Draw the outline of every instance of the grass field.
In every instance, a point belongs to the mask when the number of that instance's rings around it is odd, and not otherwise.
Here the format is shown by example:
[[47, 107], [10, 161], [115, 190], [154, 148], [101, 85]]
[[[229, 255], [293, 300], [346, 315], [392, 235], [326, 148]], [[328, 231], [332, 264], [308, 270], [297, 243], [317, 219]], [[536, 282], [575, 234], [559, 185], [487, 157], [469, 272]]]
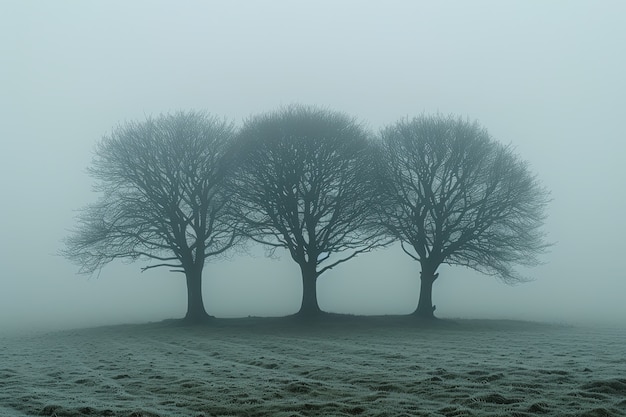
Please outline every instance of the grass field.
[[0, 416], [266, 416], [626, 416], [626, 330], [589, 328], [509, 321], [439, 320], [432, 323], [397, 317], [339, 318], [305, 325], [290, 319], [222, 319], [203, 326], [184, 326], [175, 321], [138, 325], [126, 325], [0, 338]]

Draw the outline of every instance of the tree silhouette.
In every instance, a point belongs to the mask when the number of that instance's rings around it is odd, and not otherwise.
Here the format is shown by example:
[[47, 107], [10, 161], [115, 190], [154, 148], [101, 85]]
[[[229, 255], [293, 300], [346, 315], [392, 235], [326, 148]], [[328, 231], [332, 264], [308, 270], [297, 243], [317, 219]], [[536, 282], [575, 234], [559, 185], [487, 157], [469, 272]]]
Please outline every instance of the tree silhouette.
[[303, 286], [303, 299], [298, 315], [308, 317], [319, 315], [321, 311], [318, 304], [316, 286], [318, 277], [325, 272], [383, 243], [382, 234], [374, 220], [374, 204], [377, 197], [373, 184], [373, 162], [372, 145], [365, 130], [353, 119], [341, 113], [299, 105], [294, 105], [283, 109], [254, 117], [246, 122], [240, 133], [238, 146], [242, 161], [233, 192], [238, 198], [237, 206], [251, 238], [272, 248], [286, 248], [294, 261], [300, 266]]
[[115, 259], [135, 260], [142, 258], [156, 262], [143, 267], [142, 271], [159, 267], [168, 267], [185, 274], [188, 298], [186, 321], [202, 321], [208, 317], [202, 299], [202, 272], [206, 259], [225, 253], [237, 240], [229, 198], [223, 187], [229, 163], [226, 156], [234, 132], [233, 125], [201, 112], [181, 112], [148, 119], [143, 122], [128, 122], [116, 128], [98, 144], [89, 174], [97, 181], [95, 190], [103, 194], [98, 202], [83, 209], [78, 219], [78, 226], [67, 239], [63, 254], [80, 266], [80, 272], [91, 274]]
[[487, 131], [478, 124], [447, 116], [423, 116], [408, 120], [403, 120], [382, 130], [381, 154], [379, 160], [381, 179], [380, 189], [386, 204], [381, 207], [382, 222], [390, 234], [400, 241], [405, 252], [421, 265], [421, 286], [419, 300], [415, 314], [429, 318], [433, 317], [432, 286], [438, 276], [437, 269], [442, 264], [465, 266], [485, 274], [493, 275], [510, 284], [526, 280], [513, 269], [514, 265], [532, 266], [538, 264], [538, 257], [547, 248], [541, 228], [545, 217], [544, 212], [550, 195], [539, 183], [526, 164], [511, 149], [492, 140]]

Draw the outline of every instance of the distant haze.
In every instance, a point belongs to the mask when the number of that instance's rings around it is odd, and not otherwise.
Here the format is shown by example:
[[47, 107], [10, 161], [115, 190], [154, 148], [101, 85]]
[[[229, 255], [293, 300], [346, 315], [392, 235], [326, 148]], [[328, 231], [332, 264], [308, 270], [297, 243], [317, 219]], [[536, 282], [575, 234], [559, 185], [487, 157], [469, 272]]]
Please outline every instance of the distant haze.
[[[21, 328], [38, 329], [159, 320], [184, 316], [186, 297], [183, 276], [160, 269], [140, 273], [140, 264], [112, 263], [94, 278], [76, 275], [77, 267], [56, 255], [78, 209], [98, 199], [87, 171], [95, 144], [118, 123], [170, 111], [200, 108], [240, 123], [248, 116], [292, 103], [318, 105], [355, 115], [374, 131], [400, 118], [425, 113], [451, 113], [477, 120], [499, 141], [511, 144], [553, 194], [546, 226], [549, 240], [556, 243], [539, 267], [521, 271], [535, 281], [513, 287], [462, 268], [443, 267], [432, 295], [440, 317], [505, 318], [615, 324], [626, 324], [624, 241], [626, 234], [626, 145], [624, 123], [626, 112], [626, 64], [624, 53], [626, 3], [619, 1], [429, 1], [204, 2], [188, 1], [67, 1], [43, 2], [7, 0], [0, 7], [0, 333]], [[284, 252], [277, 260], [265, 259], [263, 248], [251, 247], [249, 254], [207, 265], [204, 277], [206, 310], [215, 316], [282, 315], [296, 312], [300, 301], [300, 271]], [[366, 314], [410, 313], [417, 303], [419, 267], [396, 246], [361, 256], [321, 276], [318, 287], [320, 306], [327, 311]]]

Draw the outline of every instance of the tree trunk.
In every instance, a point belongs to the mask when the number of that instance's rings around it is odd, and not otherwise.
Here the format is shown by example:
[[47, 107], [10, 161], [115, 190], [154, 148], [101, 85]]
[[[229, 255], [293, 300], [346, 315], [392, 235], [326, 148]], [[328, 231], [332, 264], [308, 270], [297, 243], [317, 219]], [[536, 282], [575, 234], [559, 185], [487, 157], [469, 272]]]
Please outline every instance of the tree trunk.
[[435, 272], [438, 267], [433, 267], [427, 263], [422, 263], [422, 271], [420, 275], [420, 282], [421, 280], [419, 300], [417, 308], [413, 314], [421, 318], [434, 319], [434, 314], [435, 308], [432, 303], [432, 289], [434, 281], [436, 280], [439, 274]]
[[187, 293], [188, 297], [187, 312], [185, 317], [185, 321], [193, 323], [198, 323], [203, 322], [210, 318], [204, 307], [202, 295], [202, 268], [192, 267], [188, 269], [186, 267], [186, 273]]
[[320, 316], [321, 311], [319, 307], [317, 299], [316, 284], [318, 275], [316, 269], [316, 265], [301, 265], [303, 288], [303, 292], [301, 308], [297, 314], [302, 317], [309, 318]]

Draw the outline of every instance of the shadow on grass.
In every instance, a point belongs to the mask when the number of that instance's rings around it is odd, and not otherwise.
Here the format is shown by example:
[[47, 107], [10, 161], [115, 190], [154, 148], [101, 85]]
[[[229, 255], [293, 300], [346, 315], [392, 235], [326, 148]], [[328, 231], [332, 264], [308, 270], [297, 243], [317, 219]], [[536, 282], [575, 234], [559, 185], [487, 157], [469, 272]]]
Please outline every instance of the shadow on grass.
[[212, 318], [202, 323], [189, 323], [182, 319], [171, 319], [149, 324], [153, 326], [176, 327], [198, 327], [228, 330], [253, 331], [273, 331], [298, 332], [319, 330], [320, 331], [338, 331], [342, 332], [363, 331], [378, 329], [396, 329], [401, 330], [424, 329], [477, 330], [532, 330], [556, 325], [544, 323], [512, 320], [472, 319], [458, 319], [438, 318], [426, 319], [413, 315], [380, 315], [372, 316], [329, 313], [324, 312], [314, 317], [304, 317], [297, 315], [293, 315], [277, 317], [257, 317], [253, 316], [240, 318]]

